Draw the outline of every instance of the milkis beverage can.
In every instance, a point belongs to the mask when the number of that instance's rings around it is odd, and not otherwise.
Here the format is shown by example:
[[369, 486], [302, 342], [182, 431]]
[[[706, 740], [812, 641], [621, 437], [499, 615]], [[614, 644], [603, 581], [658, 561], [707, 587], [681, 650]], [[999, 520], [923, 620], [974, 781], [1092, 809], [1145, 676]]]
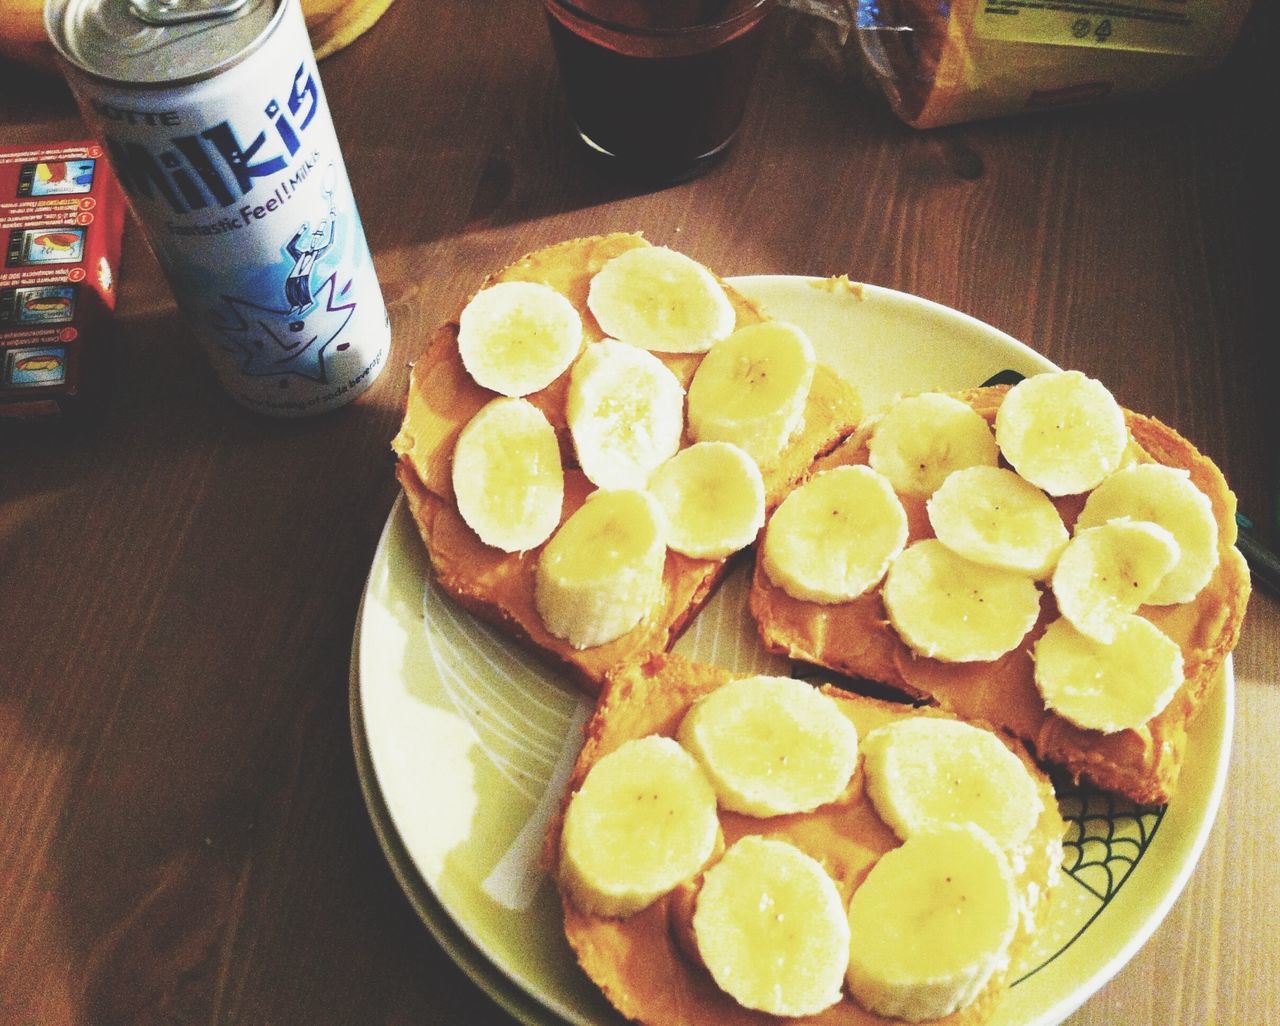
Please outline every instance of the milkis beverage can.
[[48, 0], [44, 19], [72, 90], [109, 159], [187, 320], [199, 337], [222, 384], [238, 403], [269, 416], [296, 417], [329, 411], [352, 400], [371, 385], [388, 359], [390, 326], [298, 0]]

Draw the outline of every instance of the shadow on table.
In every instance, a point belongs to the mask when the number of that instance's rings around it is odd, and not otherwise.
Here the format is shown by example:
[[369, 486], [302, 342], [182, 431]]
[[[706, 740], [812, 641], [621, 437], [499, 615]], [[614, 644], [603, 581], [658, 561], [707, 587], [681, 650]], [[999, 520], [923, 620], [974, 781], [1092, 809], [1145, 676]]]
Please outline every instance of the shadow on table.
[[[445, 60], [427, 63], [391, 41], [401, 32], [411, 32], [417, 15], [412, 4], [396, 4], [357, 46], [372, 49], [322, 65], [322, 75], [340, 85], [328, 90], [360, 205], [377, 209], [365, 223], [376, 254], [599, 208], [602, 223], [655, 196], [676, 207], [699, 206], [699, 219], [731, 218], [745, 196], [763, 185], [786, 188], [787, 184], [771, 181], [760, 134], [802, 114], [834, 118], [829, 135], [835, 153], [848, 145], [839, 121], [865, 116], [845, 102], [831, 103], [830, 91], [848, 88], [824, 85], [798, 59], [784, 37], [780, 20], [773, 25], [741, 135], [722, 160], [701, 178], [672, 186], [625, 179], [606, 166], [578, 138], [567, 109], [540, 5], [521, 5], [502, 14], [512, 25], [491, 38], [463, 32], [452, 38], [455, 51]], [[385, 63], [366, 75], [370, 91], [388, 95], [387, 82], [395, 82], [399, 132], [387, 133], [385, 119], [366, 115], [365, 105], [354, 102], [357, 62], [369, 60], [374, 47]], [[867, 113], [877, 132], [905, 133], [881, 104], [871, 101]]]

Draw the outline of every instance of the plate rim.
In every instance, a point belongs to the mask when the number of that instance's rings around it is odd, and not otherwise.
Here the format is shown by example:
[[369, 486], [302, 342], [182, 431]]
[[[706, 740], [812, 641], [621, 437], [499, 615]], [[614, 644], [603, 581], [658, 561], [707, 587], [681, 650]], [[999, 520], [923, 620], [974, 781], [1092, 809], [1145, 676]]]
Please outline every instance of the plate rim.
[[[349, 673], [348, 701], [353, 750], [359, 785], [372, 828], [393, 875], [409, 903], [443, 951], [483, 993], [524, 1026], [563, 1026], [564, 1020], [500, 969], [451, 918], [413, 862], [382, 795], [373, 766], [372, 753], [365, 731], [360, 689], [359, 661], [360, 637], [358, 629], [353, 639]], [[396, 518], [405, 516], [404, 497], [400, 494], [396, 499], [384, 525], [376, 551], [381, 550]], [[357, 613], [357, 624], [363, 614], [366, 597], [362, 594]]]

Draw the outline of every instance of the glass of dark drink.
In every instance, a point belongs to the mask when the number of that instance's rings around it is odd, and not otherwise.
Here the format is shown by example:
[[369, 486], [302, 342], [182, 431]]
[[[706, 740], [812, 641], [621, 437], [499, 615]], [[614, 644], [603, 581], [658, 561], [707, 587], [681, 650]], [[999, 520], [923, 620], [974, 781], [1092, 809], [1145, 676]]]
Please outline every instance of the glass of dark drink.
[[674, 182], [697, 175], [729, 147], [742, 119], [760, 51], [764, 26], [776, 0], [543, 0], [572, 120], [584, 143], [627, 177], [656, 182]]

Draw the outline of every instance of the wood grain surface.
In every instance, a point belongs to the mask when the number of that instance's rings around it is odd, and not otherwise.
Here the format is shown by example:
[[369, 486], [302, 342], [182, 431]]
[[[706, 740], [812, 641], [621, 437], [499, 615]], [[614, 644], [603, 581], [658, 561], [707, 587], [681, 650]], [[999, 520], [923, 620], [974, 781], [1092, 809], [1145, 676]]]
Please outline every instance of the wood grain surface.
[[[0, 1024], [7, 1026], [339, 1026], [512, 1022], [439, 949], [402, 894], [377, 842], [359, 790], [348, 712], [348, 665], [357, 604], [381, 527], [397, 494], [390, 454], [411, 359], [489, 271], [540, 245], [571, 236], [628, 228], [685, 251], [723, 273], [839, 274], [915, 293], [988, 321], [1058, 362], [1104, 379], [1123, 404], [1165, 419], [1216, 459], [1271, 545], [1280, 454], [1272, 280], [1274, 225], [1268, 156], [1276, 121], [1263, 87], [1274, 80], [1274, 14], [1260, 10], [1231, 60], [1211, 79], [1172, 96], [922, 132], [904, 127], [862, 86], [827, 79], [777, 30], [770, 39], [745, 126], [728, 158], [701, 179], [660, 190], [612, 181], [582, 153], [568, 123], [538, 3], [398, 0], [374, 29], [320, 67], [393, 321], [394, 359], [372, 390], [344, 411], [299, 422], [264, 422], [224, 400], [191, 343], [136, 224], [127, 225], [111, 404], [101, 423], [72, 437], [0, 437]], [[1203, 857], [1171, 913], [1134, 960], [1068, 1020], [1071, 1026], [1267, 1026], [1280, 1020], [1278, 824], [1280, 603], [1257, 590], [1236, 657], [1238, 719], [1226, 796]], [[0, 63], [0, 141], [17, 144], [84, 137], [74, 105], [59, 81]]]

